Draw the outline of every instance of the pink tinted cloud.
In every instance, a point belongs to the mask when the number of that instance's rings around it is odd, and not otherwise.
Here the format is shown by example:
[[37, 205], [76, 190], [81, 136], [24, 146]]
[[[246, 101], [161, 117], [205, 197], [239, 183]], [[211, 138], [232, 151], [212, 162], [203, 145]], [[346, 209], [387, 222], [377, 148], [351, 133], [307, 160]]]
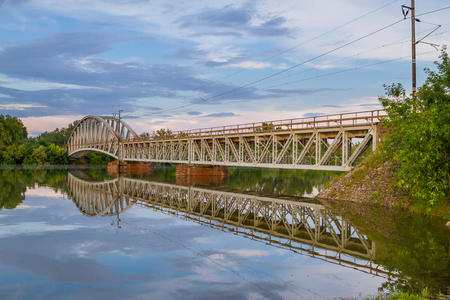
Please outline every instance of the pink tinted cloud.
[[78, 119], [80, 119], [84, 116], [78, 115], [56, 115], [52, 116], [30, 117], [20, 118], [26, 127], [28, 132], [32, 135], [32, 133], [36, 134], [37, 133], [47, 131], [51, 131], [57, 128], [67, 127], [67, 125]]

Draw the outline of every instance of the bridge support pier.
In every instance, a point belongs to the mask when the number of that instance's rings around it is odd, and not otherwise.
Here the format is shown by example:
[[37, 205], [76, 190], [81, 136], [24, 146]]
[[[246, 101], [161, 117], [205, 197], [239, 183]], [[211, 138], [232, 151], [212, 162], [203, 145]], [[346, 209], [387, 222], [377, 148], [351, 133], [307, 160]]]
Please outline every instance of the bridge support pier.
[[125, 161], [121, 161], [115, 160], [115, 161], [108, 163], [108, 174], [111, 176], [126, 175], [132, 175], [149, 176], [153, 174], [154, 167], [153, 163], [149, 162], [145, 162], [131, 163]]

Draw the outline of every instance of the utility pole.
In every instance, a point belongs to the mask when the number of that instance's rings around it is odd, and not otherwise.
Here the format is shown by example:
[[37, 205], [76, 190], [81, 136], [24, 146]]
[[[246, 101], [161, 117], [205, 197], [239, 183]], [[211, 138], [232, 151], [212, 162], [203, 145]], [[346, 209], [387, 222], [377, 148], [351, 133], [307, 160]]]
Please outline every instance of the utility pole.
[[[118, 111], [118, 115], [117, 113], [118, 118], [119, 126], [116, 127], [119, 129], [117, 140], [118, 138], [118, 153], [117, 151], [118, 159], [118, 175], [120, 178], [120, 164], [122, 159], [121, 138], [121, 111], [120, 106], [119, 104]], [[116, 118], [116, 114], [114, 113], [113, 112], [113, 117]]]
[[118, 111], [118, 118], [119, 124], [118, 129], [119, 127], [118, 144], [118, 177], [120, 180], [120, 176], [121, 158], [121, 138], [120, 131], [121, 131], [120, 127], [121, 123], [121, 113], [120, 106], [119, 104]]
[[411, 56], [412, 62], [412, 86], [413, 108], [414, 112], [416, 109], [415, 101], [416, 93], [416, 45], [415, 28], [415, 24], [417, 19], [415, 17], [415, 0], [411, 0], [411, 2], [410, 6], [402, 5], [402, 12], [405, 19], [410, 11], [411, 13], [411, 44], [412, 58]]
[[411, 30], [412, 38], [411, 36], [412, 50], [412, 94], [414, 98], [416, 95], [416, 49], [415, 28], [415, 21], [416, 23], [415, 14], [415, 0], [411, 0]]

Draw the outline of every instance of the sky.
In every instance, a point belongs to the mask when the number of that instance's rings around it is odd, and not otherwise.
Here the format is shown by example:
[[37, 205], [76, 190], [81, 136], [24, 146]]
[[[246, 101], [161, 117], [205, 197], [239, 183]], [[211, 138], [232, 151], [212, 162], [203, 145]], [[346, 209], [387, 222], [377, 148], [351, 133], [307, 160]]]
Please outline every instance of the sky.
[[[410, 1], [384, 0], [252, 1], [73, 0], [0, 0], [0, 114], [8, 114], [22, 119], [31, 136], [63, 126], [86, 115], [110, 115], [120, 108], [125, 119], [138, 133], [164, 128], [179, 130], [302, 117], [325, 114], [380, 109], [377, 98], [384, 93], [383, 84], [401, 82], [410, 93], [411, 77], [410, 19], [403, 20], [401, 5]], [[438, 9], [450, 6], [450, 0], [418, 0], [415, 11], [420, 21], [415, 25], [418, 39], [432, 32], [424, 41], [442, 46], [450, 42], [450, 9], [419, 15]], [[428, 44], [418, 43], [417, 48], [418, 86], [426, 79], [425, 67], [433, 68], [440, 52]], [[398, 23], [367, 37], [363, 37], [397, 21]]]

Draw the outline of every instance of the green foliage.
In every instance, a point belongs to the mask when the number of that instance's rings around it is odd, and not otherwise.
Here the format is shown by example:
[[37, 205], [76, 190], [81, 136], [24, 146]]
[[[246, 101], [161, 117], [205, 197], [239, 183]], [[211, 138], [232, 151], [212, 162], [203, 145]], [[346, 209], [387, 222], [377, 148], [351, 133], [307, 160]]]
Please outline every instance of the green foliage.
[[6, 115], [7, 116], [0, 115], [0, 147], [12, 145], [21, 141], [27, 138], [27, 133], [26, 129], [21, 120], [17, 118]]
[[400, 294], [396, 294], [389, 297], [388, 300], [424, 300], [425, 298], [419, 296], [413, 295], [406, 293], [398, 293]]
[[20, 172], [16, 172], [16, 170], [0, 170], [0, 192], [0, 209], [6, 208], [7, 209], [12, 209], [21, 203], [25, 198], [26, 184], [24, 184], [24, 178]]
[[29, 160], [27, 164], [42, 165], [46, 163], [47, 156], [46, 154], [45, 147], [41, 145], [37, 146], [39, 147], [34, 148], [34, 149], [31, 154], [31, 157], [29, 157]]
[[56, 165], [63, 165], [67, 164], [67, 156], [66, 151], [62, 147], [78, 121], [74, 122], [66, 129], [57, 129], [51, 133], [46, 132], [37, 138], [27, 138], [27, 131], [20, 120], [13, 117], [0, 115], [0, 165], [14, 165], [18, 164], [33, 165], [45, 165], [49, 164]]
[[7, 168], [5, 169], [0, 169], [0, 209], [15, 209], [25, 198], [25, 193], [27, 188], [33, 188], [36, 184], [39, 185], [51, 186], [55, 190], [66, 190], [66, 175], [67, 171], [64, 169], [53, 170], [37, 169], [38, 168], [28, 169]]
[[86, 160], [87, 158], [89, 164], [92, 165], [105, 165], [114, 160], [114, 158], [110, 156], [103, 153], [97, 152], [92, 152], [87, 155], [86, 156]]
[[47, 161], [52, 165], [66, 165], [68, 161], [66, 151], [61, 147], [54, 144], [50, 144], [46, 149], [46, 151]]
[[450, 242], [448, 231], [442, 219], [422, 214], [412, 213], [408, 210], [350, 202], [334, 202], [332, 206], [333, 213], [341, 215], [368, 237], [375, 244], [375, 258], [374, 263], [384, 267], [382, 269], [396, 275], [390, 277], [380, 286], [379, 291], [386, 295], [390, 295], [398, 293], [407, 293], [415, 295], [430, 296], [435, 296], [446, 291], [450, 277], [449, 258], [448, 253]]
[[420, 87], [416, 97], [408, 97], [400, 84], [393, 84], [385, 87], [386, 91], [386, 96], [380, 99], [389, 116], [385, 123], [389, 131], [384, 143], [383, 148], [386, 157], [396, 169], [395, 174], [398, 186], [408, 191], [417, 205], [421, 206], [429, 212], [439, 202], [448, 201], [449, 189], [450, 111], [450, 61], [447, 53], [443, 50], [441, 56], [441, 62], [437, 64], [437, 72], [428, 71], [428, 77], [424, 85]]
[[173, 135], [172, 131], [170, 129], [166, 129], [163, 128], [159, 129], [153, 132], [153, 136], [156, 137], [172, 137]]
[[139, 135], [142, 138], [170, 138], [174, 137], [174, 136], [173, 132], [169, 129], [160, 128], [162, 129], [155, 130], [151, 133], [147, 132], [144, 132]]
[[41, 134], [38, 138], [38, 140], [46, 144], [54, 144], [60, 146], [64, 146], [65, 144], [68, 140], [70, 136], [70, 135], [75, 127], [80, 121], [81, 120], [77, 120], [68, 125], [68, 128], [63, 128], [59, 129], [57, 128], [53, 131], [49, 132], [45, 132]]

